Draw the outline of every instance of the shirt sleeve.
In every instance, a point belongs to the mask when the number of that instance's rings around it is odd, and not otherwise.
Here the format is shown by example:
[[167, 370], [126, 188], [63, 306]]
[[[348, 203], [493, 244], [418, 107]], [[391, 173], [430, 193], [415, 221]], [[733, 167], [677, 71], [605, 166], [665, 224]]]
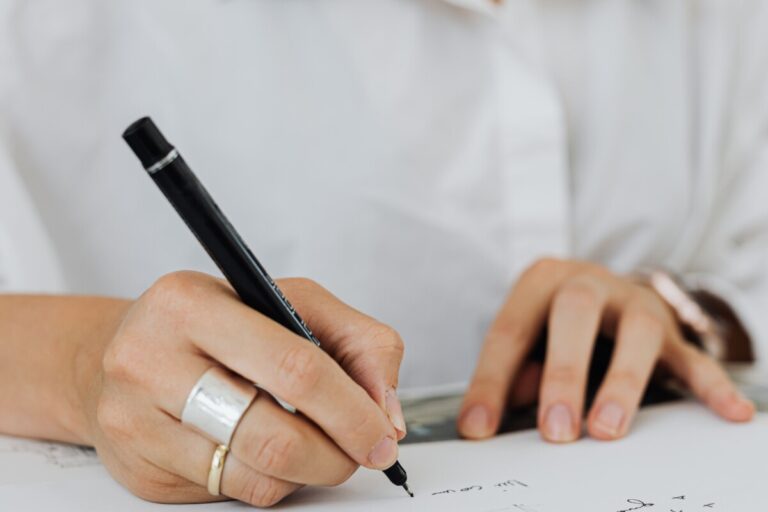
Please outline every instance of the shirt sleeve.
[[63, 292], [65, 287], [56, 254], [30, 197], [4, 148], [5, 141], [0, 141], [0, 293], [56, 293]]
[[739, 22], [738, 34], [735, 38], [734, 58], [727, 81], [731, 84], [723, 100], [731, 108], [723, 109], [721, 163], [712, 195], [713, 199], [703, 236], [692, 265], [684, 272], [688, 286], [716, 294], [731, 306], [750, 335], [755, 355], [760, 366], [768, 365], [768, 2], [747, 2]]
[[58, 259], [44, 226], [40, 212], [33, 201], [22, 175], [23, 162], [18, 161], [20, 157], [13, 150], [13, 128], [9, 113], [14, 91], [23, 86], [17, 66], [13, 37], [19, 37], [14, 27], [13, 11], [17, 8], [16, 2], [0, 2], [0, 293], [16, 292], [33, 293], [41, 292], [56, 293], [66, 290]]

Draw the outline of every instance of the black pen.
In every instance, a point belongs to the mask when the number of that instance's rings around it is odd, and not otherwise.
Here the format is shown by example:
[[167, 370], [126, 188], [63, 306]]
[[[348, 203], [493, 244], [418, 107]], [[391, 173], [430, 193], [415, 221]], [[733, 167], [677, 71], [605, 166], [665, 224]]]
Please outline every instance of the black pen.
[[[135, 122], [124, 132], [123, 137], [138, 158], [149, 175], [176, 210], [243, 301], [247, 305], [320, 347], [320, 343], [283, 294], [276, 284], [256, 258], [175, 148], [168, 142], [151, 119], [147, 116]], [[407, 474], [398, 461], [393, 466], [383, 471], [393, 484], [403, 487], [409, 495], [414, 497], [407, 484]]]

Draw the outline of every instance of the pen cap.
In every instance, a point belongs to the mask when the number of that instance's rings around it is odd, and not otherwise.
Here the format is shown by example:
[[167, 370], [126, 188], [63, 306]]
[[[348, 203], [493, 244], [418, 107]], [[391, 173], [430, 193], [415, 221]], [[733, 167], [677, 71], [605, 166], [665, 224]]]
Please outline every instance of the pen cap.
[[123, 134], [124, 139], [140, 160], [144, 168], [147, 169], [167, 156], [174, 148], [165, 138], [150, 117], [144, 117], [135, 122], [128, 127]]

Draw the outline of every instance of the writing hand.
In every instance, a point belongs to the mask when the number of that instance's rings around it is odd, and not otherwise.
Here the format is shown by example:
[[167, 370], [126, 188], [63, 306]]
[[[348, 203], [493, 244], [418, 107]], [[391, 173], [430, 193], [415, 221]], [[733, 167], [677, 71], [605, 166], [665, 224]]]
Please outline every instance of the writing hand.
[[163, 277], [129, 307], [111, 338], [84, 356], [92, 373], [82, 391], [90, 430], [84, 437], [93, 444], [110, 472], [134, 493], [148, 500], [163, 502], [202, 502], [218, 500], [206, 492], [207, 477], [216, 443], [181, 424], [179, 420], [186, 398], [199, 376], [216, 365], [259, 386], [296, 407], [302, 414], [292, 415], [281, 408], [266, 392], [260, 392], [238, 426], [225, 464], [221, 487], [222, 494], [257, 506], [271, 506], [303, 485], [336, 485], [346, 480], [360, 465], [381, 470], [392, 465], [397, 458], [397, 440], [404, 435], [404, 425], [395, 390], [404, 347], [394, 331], [342, 303], [321, 287], [305, 279], [281, 280], [280, 285], [323, 343], [327, 353], [244, 305], [226, 283], [203, 274], [184, 272]]
[[[717, 362], [683, 339], [673, 313], [654, 291], [591, 263], [547, 259], [539, 261], [524, 273], [514, 287], [489, 331], [459, 418], [459, 430], [465, 437], [482, 439], [497, 432], [503, 410], [510, 400], [532, 399], [538, 391], [539, 404], [538, 425], [543, 438], [553, 442], [570, 442], [580, 437], [587, 379], [594, 342], [600, 331], [616, 339], [615, 351], [608, 371], [586, 420], [588, 433], [595, 438], [607, 440], [622, 437], [627, 433], [656, 363], [664, 365], [704, 403], [723, 418], [734, 421], [747, 421], [754, 415], [754, 405], [739, 394], [734, 385]], [[527, 355], [545, 324], [548, 328], [547, 354], [543, 368], [526, 363]]]

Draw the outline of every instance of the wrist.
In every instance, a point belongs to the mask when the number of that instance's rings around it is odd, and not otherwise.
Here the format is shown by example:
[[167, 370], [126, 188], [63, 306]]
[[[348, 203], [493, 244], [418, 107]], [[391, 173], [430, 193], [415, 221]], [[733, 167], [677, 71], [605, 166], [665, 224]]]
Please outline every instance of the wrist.
[[749, 363], [755, 361], [751, 338], [737, 314], [729, 304], [719, 297], [705, 290], [692, 290], [690, 293], [693, 298], [712, 320], [724, 344], [722, 360], [729, 362]]
[[685, 285], [682, 280], [667, 271], [656, 269], [651, 269], [635, 274], [637, 281], [653, 290], [675, 315], [685, 338], [697, 345], [718, 361], [750, 362], [754, 360], [749, 335], [733, 309], [724, 301], [715, 295], [703, 290], [694, 290]]
[[58, 415], [62, 426], [72, 437], [76, 443], [90, 446], [94, 445], [95, 429], [95, 413], [102, 384], [102, 363], [104, 351], [117, 332], [132, 302], [121, 300], [108, 299], [97, 320], [89, 327], [91, 334], [78, 339], [69, 365], [68, 396], [61, 403], [62, 407]]

